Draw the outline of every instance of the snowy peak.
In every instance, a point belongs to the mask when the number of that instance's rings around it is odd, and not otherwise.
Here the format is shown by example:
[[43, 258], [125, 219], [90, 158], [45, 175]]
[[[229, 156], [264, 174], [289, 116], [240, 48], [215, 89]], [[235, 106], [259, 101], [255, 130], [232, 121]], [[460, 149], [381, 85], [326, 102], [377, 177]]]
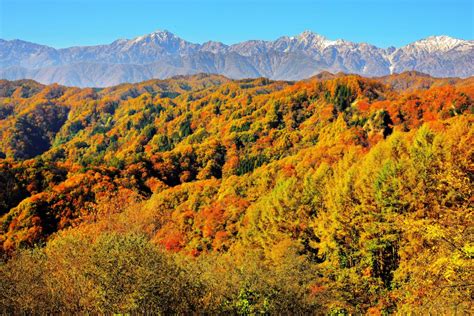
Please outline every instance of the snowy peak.
[[308, 30], [305, 30], [305, 31], [298, 35], [297, 37], [300, 41], [309, 43], [312, 42], [322, 42], [327, 41], [327, 38], [321, 35]]
[[469, 44], [469, 41], [454, 38], [447, 36], [444, 35], [440, 36], [431, 36], [408, 45], [406, 47], [412, 47], [420, 50], [424, 50], [430, 52], [446, 52], [450, 50], [454, 49], [462, 45]]
[[169, 31], [165, 29], [163, 30], [159, 29], [155, 31], [150, 33], [149, 36], [154, 36], [163, 38], [167, 38], [170, 37], [175, 38], [176, 36], [172, 33]]
[[323, 36], [308, 30], [303, 32], [296, 37], [297, 40], [299, 45], [298, 46], [306, 48], [323, 50], [329, 46], [338, 44], [339, 42], [340, 41], [336, 41], [330, 40]]
[[130, 45], [139, 44], [143, 45], [152, 44], [158, 44], [156, 45], [164, 44], [184, 42], [186, 42], [180, 38], [176, 36], [172, 33], [166, 30], [158, 30], [156, 31], [145, 35], [139, 36], [133, 39], [128, 41]]
[[181, 55], [190, 53], [196, 50], [198, 45], [186, 41], [166, 30], [159, 30], [145, 35], [139, 36], [133, 39], [124, 41], [118, 43], [121, 47], [120, 52], [133, 51], [138, 53], [136, 54], [144, 54], [147, 56], [152, 56], [171, 55], [176, 54]]
[[148, 42], [152, 41], [153, 42], [167, 42], [171, 41], [182, 40], [176, 36], [172, 33], [166, 30], [157, 30], [157, 31], [141, 36], [137, 37], [132, 41], [135, 42], [144, 42], [142, 41]]

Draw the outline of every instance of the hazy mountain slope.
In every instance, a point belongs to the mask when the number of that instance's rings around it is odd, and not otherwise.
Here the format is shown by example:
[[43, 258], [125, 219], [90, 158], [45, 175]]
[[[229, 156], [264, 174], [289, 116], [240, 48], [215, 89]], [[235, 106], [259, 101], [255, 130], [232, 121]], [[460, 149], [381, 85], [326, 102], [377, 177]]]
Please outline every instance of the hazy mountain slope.
[[18, 40], [6, 41], [0, 39], [0, 77], [11, 80], [29, 78], [46, 84], [56, 82], [62, 84], [76, 86], [109, 86], [125, 82], [136, 82], [153, 78], [163, 79], [176, 75], [194, 74], [203, 72], [221, 74], [233, 79], [263, 77], [272, 79], [297, 80], [308, 78], [322, 71], [352, 73], [368, 76], [381, 76], [411, 70], [420, 71], [437, 77], [466, 77], [474, 75], [474, 41], [456, 39], [445, 36], [433, 36], [397, 49], [392, 47], [384, 49], [365, 43], [357, 43], [341, 40], [330, 40], [318, 34], [308, 31], [292, 37], [284, 36], [273, 41], [251, 40], [229, 46], [218, 42], [207, 42], [203, 44], [190, 43], [167, 31], [158, 31], [131, 40], [121, 39], [107, 45], [76, 47], [58, 49]]
[[60, 64], [60, 58], [58, 50], [47, 46], [41, 45], [19, 40], [6, 41], [0, 38], [0, 65], [2, 70], [5, 68], [13, 66], [31, 68], [36, 68], [50, 66]]

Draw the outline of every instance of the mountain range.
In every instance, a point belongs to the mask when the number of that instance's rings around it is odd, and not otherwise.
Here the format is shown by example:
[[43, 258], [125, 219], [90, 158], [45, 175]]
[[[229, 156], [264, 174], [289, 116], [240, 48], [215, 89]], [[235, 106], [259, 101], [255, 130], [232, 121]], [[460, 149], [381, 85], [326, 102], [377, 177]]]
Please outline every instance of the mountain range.
[[298, 80], [308, 78], [323, 71], [353, 73], [368, 76], [381, 76], [414, 70], [438, 77], [468, 77], [474, 75], [474, 41], [457, 39], [446, 36], [432, 36], [401, 47], [380, 48], [366, 43], [357, 43], [344, 40], [331, 40], [313, 32], [306, 31], [296, 36], [283, 36], [274, 41], [252, 40], [230, 45], [212, 41], [201, 44], [191, 43], [164, 29], [132, 39], [119, 39], [107, 45], [86, 46], [57, 49], [47, 46], [19, 40], [0, 40], [0, 78], [12, 80], [23, 79], [33, 79], [45, 84], [58, 83], [69, 86], [90, 87], [105, 87], [127, 82], [138, 82], [153, 78], [162, 79], [178, 75], [186, 75], [200, 73], [220, 74], [234, 79], [264, 77], [281, 80]]

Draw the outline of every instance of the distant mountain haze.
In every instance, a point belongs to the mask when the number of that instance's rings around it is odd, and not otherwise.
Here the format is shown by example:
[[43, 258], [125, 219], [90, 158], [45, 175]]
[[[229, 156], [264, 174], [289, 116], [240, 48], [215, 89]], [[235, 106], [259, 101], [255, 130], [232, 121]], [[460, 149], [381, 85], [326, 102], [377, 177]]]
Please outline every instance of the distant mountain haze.
[[231, 45], [211, 41], [201, 44], [197, 44], [186, 41], [167, 31], [157, 31], [131, 40], [120, 39], [106, 45], [74, 47], [59, 49], [20, 40], [0, 40], [0, 78], [12, 80], [23, 79], [33, 79], [45, 84], [57, 83], [69, 86], [90, 87], [105, 87], [127, 82], [138, 82], [153, 78], [163, 79], [178, 75], [186, 75], [200, 73], [220, 74], [233, 79], [264, 77], [280, 80], [299, 80], [311, 77], [325, 71], [336, 73], [340, 72], [360, 74], [366, 76], [381, 76], [415, 70], [437, 77], [468, 77], [474, 75], [474, 41], [457, 39], [446, 36], [432, 36], [399, 48], [391, 47], [386, 49], [365, 43], [358, 43], [342, 40], [331, 40], [310, 31], [306, 31], [296, 36], [284, 36], [273, 41], [253, 40]]

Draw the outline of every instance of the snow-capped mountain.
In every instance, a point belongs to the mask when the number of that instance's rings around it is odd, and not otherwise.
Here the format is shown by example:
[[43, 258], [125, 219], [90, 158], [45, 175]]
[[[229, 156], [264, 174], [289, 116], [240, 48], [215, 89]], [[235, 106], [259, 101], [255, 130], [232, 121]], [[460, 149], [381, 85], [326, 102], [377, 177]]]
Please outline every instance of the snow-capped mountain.
[[446, 36], [432, 36], [399, 48], [392, 47], [385, 49], [365, 43], [358, 43], [342, 40], [331, 40], [310, 31], [306, 31], [296, 36], [284, 36], [273, 41], [253, 40], [231, 45], [211, 41], [201, 44], [197, 44], [186, 41], [167, 31], [157, 31], [150, 34], [131, 39], [120, 39], [106, 45], [75, 47], [59, 49], [18, 40], [0, 40], [0, 78], [9, 79], [31, 78], [44, 83], [58, 82], [62, 84], [80, 86], [108, 86], [124, 82], [135, 82], [153, 78], [164, 78], [176, 75], [192, 74], [201, 72], [221, 74], [231, 78], [266, 77], [273, 79], [296, 80], [310, 77], [323, 71], [353, 73], [369, 76], [379, 76], [411, 70], [415, 70], [439, 77], [466, 77], [474, 75], [474, 41], [457, 39]]
[[388, 56], [391, 62], [393, 72], [397, 73], [408, 69], [420, 71], [434, 76], [443, 77], [451, 76], [466, 77], [474, 75], [474, 41], [467, 41], [453, 38], [446, 36], [433, 36], [410, 44], [396, 50]]

